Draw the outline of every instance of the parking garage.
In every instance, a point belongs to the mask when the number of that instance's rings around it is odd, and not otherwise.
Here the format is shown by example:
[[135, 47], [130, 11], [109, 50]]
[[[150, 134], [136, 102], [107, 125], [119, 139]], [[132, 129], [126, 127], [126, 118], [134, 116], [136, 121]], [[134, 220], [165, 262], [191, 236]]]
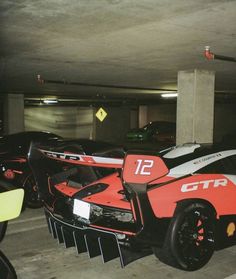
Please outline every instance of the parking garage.
[[[164, 121], [176, 123], [176, 143], [217, 143], [234, 136], [236, 112], [235, 49], [235, 21], [236, 6], [235, 1], [156, 1], [152, 0], [144, 1], [95, 0], [89, 1], [34, 1], [3, 1], [0, 5], [1, 22], [0, 99], [1, 136], [27, 131], [47, 131], [69, 139], [88, 139], [122, 145], [127, 149], [158, 150], [166, 146], [155, 139], [130, 143], [125, 136], [130, 130], [140, 128], [153, 121]], [[77, 255], [72, 248], [66, 249], [55, 243], [49, 236], [42, 208], [34, 210], [27, 208], [18, 219], [10, 221], [6, 235], [1, 245], [1, 249], [11, 261], [20, 279], [57, 278], [86, 278], [98, 275], [102, 278], [134, 277], [161, 278], [226, 278], [235, 276], [235, 246], [214, 253], [213, 259], [200, 270], [189, 273], [165, 265], [152, 256], [145, 257], [121, 269], [117, 260], [111, 261], [103, 265], [100, 258], [89, 259], [87, 254]]]

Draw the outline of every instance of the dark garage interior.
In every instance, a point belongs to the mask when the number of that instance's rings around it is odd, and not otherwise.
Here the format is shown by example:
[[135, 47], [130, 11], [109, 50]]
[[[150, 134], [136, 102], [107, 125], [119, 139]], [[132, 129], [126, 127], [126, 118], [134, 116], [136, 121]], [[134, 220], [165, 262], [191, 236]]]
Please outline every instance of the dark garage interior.
[[[2, 0], [0, 4], [0, 137], [22, 132], [37, 131], [47, 131], [67, 139], [87, 139], [121, 146], [128, 150], [152, 150], [159, 151], [170, 146], [169, 142], [159, 142], [155, 135], [149, 140], [129, 141], [126, 135], [132, 130], [141, 128], [151, 122], [169, 122], [177, 124], [174, 138], [177, 145], [186, 143], [215, 144], [226, 141], [235, 142], [236, 100], [236, 42], [235, 38], [236, 14], [236, 1], [232, 0], [185, 1], [155, 0], [40, 0], [36, 1], [24, 0]], [[140, 259], [121, 269], [117, 260], [110, 261], [103, 266], [101, 259], [97, 257], [91, 259], [84, 253], [78, 256], [72, 248], [66, 249], [55, 243], [49, 235], [44, 215], [43, 208], [34, 209], [26, 208], [18, 218], [9, 222], [5, 238], [0, 244], [0, 248], [8, 257], [15, 269], [19, 279], [67, 279], [97, 277], [114, 279], [123, 276], [127, 278], [189, 278], [236, 278], [236, 245], [216, 252], [208, 264], [200, 269], [190, 273], [164, 264], [152, 255]], [[99, 113], [105, 118], [99, 119]]]

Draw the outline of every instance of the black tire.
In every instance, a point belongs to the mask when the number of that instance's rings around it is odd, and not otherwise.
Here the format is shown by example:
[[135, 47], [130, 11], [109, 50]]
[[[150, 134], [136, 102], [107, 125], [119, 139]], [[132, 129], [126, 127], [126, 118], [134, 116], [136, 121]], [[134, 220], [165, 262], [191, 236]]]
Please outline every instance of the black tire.
[[17, 189], [17, 187], [16, 187], [12, 184], [9, 182], [2, 179], [0, 179], [0, 193], [3, 192]]
[[4, 222], [0, 222], [0, 243], [2, 241], [5, 235], [7, 229], [8, 221], [2, 221]]
[[0, 274], [2, 279], [17, 279], [17, 276], [14, 268], [9, 260], [1, 250], [0, 252]]
[[24, 179], [23, 183], [23, 187], [25, 190], [25, 201], [28, 208], [32, 208], [34, 209], [42, 207], [42, 201], [40, 198], [38, 190], [36, 184], [35, 179], [32, 173], [29, 173]]
[[197, 270], [204, 266], [209, 261], [213, 254], [215, 247], [214, 243], [215, 239], [215, 220], [216, 220], [214, 211], [211, 207], [199, 202], [193, 202], [195, 203], [178, 205], [174, 216], [172, 219], [162, 248], [153, 248], [155, 255], [163, 262], [174, 267], [184, 270], [189, 271]]

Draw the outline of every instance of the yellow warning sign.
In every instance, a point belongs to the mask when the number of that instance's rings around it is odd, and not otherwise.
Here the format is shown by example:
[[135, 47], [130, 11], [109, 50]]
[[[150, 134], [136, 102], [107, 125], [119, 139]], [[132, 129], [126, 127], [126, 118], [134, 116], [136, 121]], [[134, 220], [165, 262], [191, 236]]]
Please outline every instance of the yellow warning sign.
[[107, 113], [103, 108], [99, 108], [99, 109], [96, 114], [96, 116], [101, 122], [106, 118], [107, 114]]

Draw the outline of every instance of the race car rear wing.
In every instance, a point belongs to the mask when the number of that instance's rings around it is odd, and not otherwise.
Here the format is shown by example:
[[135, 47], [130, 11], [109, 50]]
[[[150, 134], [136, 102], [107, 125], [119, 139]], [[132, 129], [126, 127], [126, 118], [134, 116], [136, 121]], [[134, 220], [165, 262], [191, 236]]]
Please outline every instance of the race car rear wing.
[[65, 152], [63, 153], [41, 149], [38, 149], [40, 152], [49, 158], [67, 163], [78, 165], [83, 165], [93, 167], [117, 168], [122, 168], [123, 163], [123, 159], [117, 158], [110, 158], [94, 156], [81, 154], [77, 154], [69, 153]]
[[[49, 184], [54, 185], [65, 181], [73, 176], [75, 182], [81, 187], [89, 184], [108, 174], [114, 170], [122, 168], [123, 163], [123, 159], [88, 155], [84, 154], [82, 148], [73, 146], [73, 152], [69, 151], [71, 150], [68, 145], [62, 146], [43, 146], [36, 143], [32, 143], [29, 150], [28, 156], [28, 160], [36, 181], [39, 193], [43, 200], [49, 194], [50, 190]], [[102, 156], [109, 156], [112, 154], [112, 150], [108, 150], [106, 154], [104, 150]]]

